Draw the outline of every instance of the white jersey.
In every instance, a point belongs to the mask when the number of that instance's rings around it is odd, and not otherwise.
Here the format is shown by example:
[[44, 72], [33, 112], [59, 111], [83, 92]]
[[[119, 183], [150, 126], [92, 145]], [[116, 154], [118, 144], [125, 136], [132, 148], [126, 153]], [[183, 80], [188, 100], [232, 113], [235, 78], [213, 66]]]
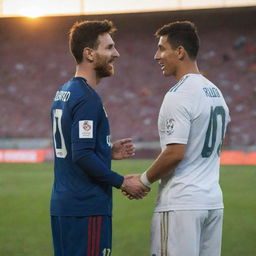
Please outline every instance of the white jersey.
[[203, 76], [199, 74], [187, 74], [174, 86], [166, 94], [161, 107], [159, 115], [158, 126], [162, 151], [165, 149], [167, 144], [177, 143], [180, 144], [186, 144], [186, 149], [184, 158], [178, 165], [172, 175], [166, 176], [160, 180], [158, 197], [155, 212], [177, 210], [222, 209], [223, 205], [222, 191], [219, 185], [220, 152], [227, 125], [230, 120], [229, 111], [221, 92], [217, 87]]

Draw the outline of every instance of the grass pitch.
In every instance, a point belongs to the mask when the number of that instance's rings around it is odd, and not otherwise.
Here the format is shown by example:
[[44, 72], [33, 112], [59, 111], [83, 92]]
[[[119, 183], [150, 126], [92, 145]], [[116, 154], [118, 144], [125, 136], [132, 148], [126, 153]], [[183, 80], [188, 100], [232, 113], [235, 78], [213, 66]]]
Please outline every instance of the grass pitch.
[[[52, 250], [49, 211], [49, 202], [51, 187], [53, 179], [52, 164], [46, 163], [41, 164], [0, 164], [0, 256], [52, 256]], [[255, 198], [256, 192], [256, 166], [222, 166], [221, 171], [221, 185], [223, 190], [225, 206], [223, 238], [222, 256], [252, 256], [256, 255], [256, 248], [255, 244], [256, 232], [255, 218], [256, 214], [256, 202]], [[154, 185], [151, 192], [147, 198], [138, 201], [125, 199], [118, 190], [114, 190], [113, 233], [113, 251], [112, 256], [149, 256], [150, 232], [150, 224], [157, 193], [157, 185]], [[124, 161], [113, 161], [113, 169], [118, 171], [123, 174], [130, 173], [142, 173], [151, 162], [150, 160], [122, 160]]]

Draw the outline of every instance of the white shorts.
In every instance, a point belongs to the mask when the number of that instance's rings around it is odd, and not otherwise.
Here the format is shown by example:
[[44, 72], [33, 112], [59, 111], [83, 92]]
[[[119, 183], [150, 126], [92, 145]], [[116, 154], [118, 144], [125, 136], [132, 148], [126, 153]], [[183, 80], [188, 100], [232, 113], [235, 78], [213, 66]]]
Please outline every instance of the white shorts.
[[223, 213], [223, 209], [218, 209], [216, 210], [184, 210], [154, 213], [152, 221], [151, 232], [151, 256], [221, 256], [221, 250], [222, 229]]

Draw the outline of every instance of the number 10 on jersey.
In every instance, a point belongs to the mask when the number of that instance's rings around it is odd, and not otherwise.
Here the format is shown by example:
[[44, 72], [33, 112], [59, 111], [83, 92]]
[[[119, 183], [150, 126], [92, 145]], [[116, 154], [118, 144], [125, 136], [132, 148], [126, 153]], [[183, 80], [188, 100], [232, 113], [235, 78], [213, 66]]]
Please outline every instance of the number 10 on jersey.
[[[225, 130], [225, 118], [226, 120], [225, 112], [224, 108], [221, 106], [216, 106], [215, 108], [211, 107], [211, 110], [209, 123], [208, 128], [206, 133], [206, 137], [204, 143], [203, 149], [201, 154], [203, 158], [207, 158], [211, 156], [214, 150], [218, 133], [222, 133], [220, 135], [220, 140], [217, 149], [217, 154], [220, 155], [221, 148]], [[218, 116], [222, 117], [221, 118], [221, 124], [218, 124]]]

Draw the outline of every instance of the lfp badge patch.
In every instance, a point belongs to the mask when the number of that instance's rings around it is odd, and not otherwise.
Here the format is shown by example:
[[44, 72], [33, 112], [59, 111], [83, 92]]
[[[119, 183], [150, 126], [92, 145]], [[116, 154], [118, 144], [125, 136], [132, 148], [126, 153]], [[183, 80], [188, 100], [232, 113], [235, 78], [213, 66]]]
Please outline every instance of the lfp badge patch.
[[91, 120], [83, 120], [79, 121], [79, 138], [93, 138], [93, 121]]

